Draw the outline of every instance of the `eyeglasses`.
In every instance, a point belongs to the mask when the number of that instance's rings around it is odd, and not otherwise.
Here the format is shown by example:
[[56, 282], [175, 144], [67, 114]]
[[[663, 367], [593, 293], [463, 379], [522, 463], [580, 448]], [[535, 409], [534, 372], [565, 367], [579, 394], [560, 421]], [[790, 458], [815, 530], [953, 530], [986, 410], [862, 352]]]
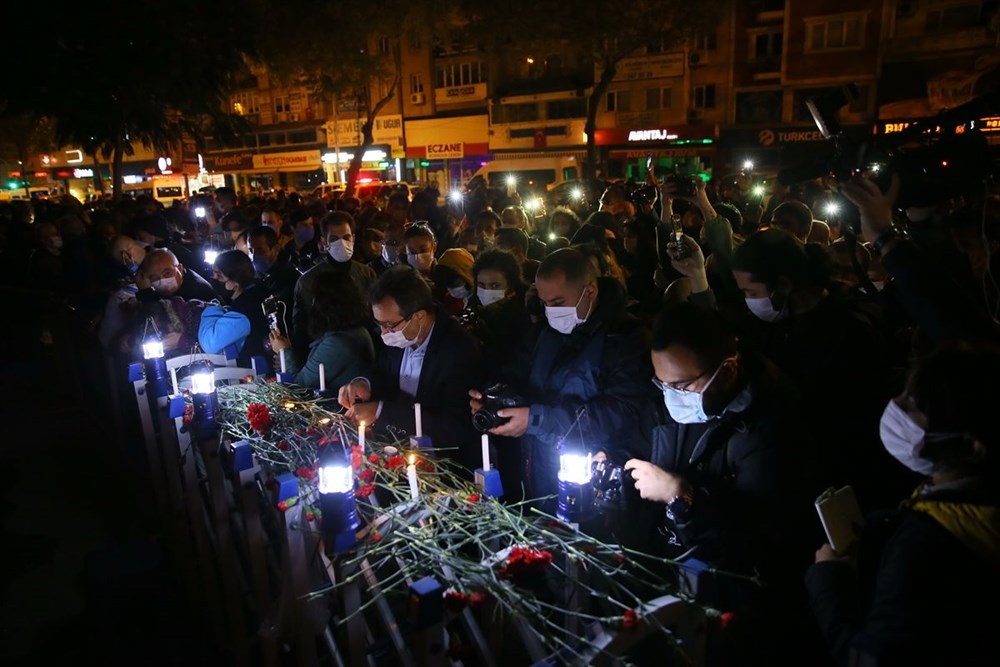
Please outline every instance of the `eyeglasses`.
[[376, 320], [376, 324], [383, 330], [390, 332], [394, 332], [402, 323], [407, 322], [412, 319], [412, 315], [403, 318], [396, 322], [392, 324], [387, 323]]
[[674, 382], [664, 382], [654, 376], [652, 379], [653, 384], [662, 392], [669, 388], [677, 391], [694, 393], [696, 392], [690, 392], [689, 387], [698, 380], [708, 374], [708, 371], [706, 371], [691, 379]]

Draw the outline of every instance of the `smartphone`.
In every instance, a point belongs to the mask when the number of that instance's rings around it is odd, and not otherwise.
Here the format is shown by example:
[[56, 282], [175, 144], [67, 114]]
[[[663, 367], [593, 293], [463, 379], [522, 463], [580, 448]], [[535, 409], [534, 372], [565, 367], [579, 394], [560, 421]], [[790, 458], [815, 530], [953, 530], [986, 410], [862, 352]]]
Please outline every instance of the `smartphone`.
[[690, 254], [687, 247], [683, 242], [684, 232], [682, 225], [680, 216], [676, 215], [672, 217], [673, 239], [675, 246], [675, 255], [677, 259], [686, 259]]
[[648, 154], [646, 160], [646, 168], [647, 172], [652, 172], [653, 170], [653, 158], [652, 154]]

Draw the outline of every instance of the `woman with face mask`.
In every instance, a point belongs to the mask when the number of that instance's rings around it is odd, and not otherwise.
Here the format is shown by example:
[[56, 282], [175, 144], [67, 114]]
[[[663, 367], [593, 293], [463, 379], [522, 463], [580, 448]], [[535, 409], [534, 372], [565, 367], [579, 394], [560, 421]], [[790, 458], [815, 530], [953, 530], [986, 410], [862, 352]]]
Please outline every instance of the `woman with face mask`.
[[738, 346], [735, 332], [718, 311], [688, 303], [670, 305], [656, 319], [652, 333], [651, 356], [658, 399], [649, 460], [631, 459], [625, 463], [627, 486], [647, 502], [625, 507], [631, 521], [647, 528], [646, 548], [652, 553], [749, 576], [760, 576], [762, 587], [737, 578], [716, 578], [698, 593], [709, 596], [706, 601], [746, 619], [728, 648], [739, 653], [739, 664], [776, 664], [780, 655], [796, 664], [817, 664], [808, 658], [822, 647], [798, 644], [794, 628], [804, 623], [805, 609], [796, 604], [799, 573], [806, 564], [800, 561], [814, 517], [798, 508], [809, 506], [813, 461], [808, 439], [801, 437], [795, 401], [786, 380], [771, 364]]
[[436, 263], [437, 241], [434, 233], [426, 222], [417, 222], [407, 228], [404, 234], [404, 239], [407, 263], [427, 279], [431, 279], [432, 270]]
[[741, 339], [746, 340], [791, 377], [807, 400], [802, 408], [821, 445], [828, 484], [838, 487], [851, 479], [863, 502], [868, 508], [887, 502], [906, 484], [881, 451], [875, 438], [878, 420], [890, 392], [888, 379], [892, 376], [894, 355], [881, 306], [869, 299], [853, 297], [841, 290], [829, 289], [832, 263], [826, 248], [817, 244], [803, 244], [789, 233], [775, 228], [755, 233], [734, 250], [733, 275], [743, 293], [749, 314], [742, 319]]
[[827, 543], [819, 549], [805, 579], [814, 613], [838, 664], [856, 660], [856, 664], [1000, 665], [1000, 650], [994, 642], [973, 640], [995, 632], [999, 615], [992, 606], [1000, 592], [1000, 429], [995, 417], [996, 397], [1000, 395], [1000, 351], [992, 344], [955, 344], [938, 350], [921, 361], [910, 376], [905, 392], [887, 404], [880, 425], [881, 442], [899, 465], [925, 478], [916, 490], [895, 509], [868, 516], [855, 552], [838, 555]]
[[520, 268], [516, 259], [512, 254], [499, 250], [490, 250], [480, 254], [472, 268], [472, 275], [475, 286], [475, 293], [470, 300], [470, 306], [475, 315], [467, 320], [469, 330], [483, 343], [488, 369], [491, 373], [497, 373], [513, 360], [515, 353], [531, 326], [525, 305], [525, 294], [528, 286], [522, 281]]
[[268, 359], [265, 343], [268, 339], [269, 327], [261, 306], [262, 301], [267, 297], [267, 293], [258, 282], [252, 261], [246, 254], [238, 250], [228, 250], [218, 255], [213, 266], [213, 277], [226, 291], [231, 309], [247, 317], [250, 323], [250, 332], [239, 353], [237, 365], [250, 368], [252, 357], [259, 356]]

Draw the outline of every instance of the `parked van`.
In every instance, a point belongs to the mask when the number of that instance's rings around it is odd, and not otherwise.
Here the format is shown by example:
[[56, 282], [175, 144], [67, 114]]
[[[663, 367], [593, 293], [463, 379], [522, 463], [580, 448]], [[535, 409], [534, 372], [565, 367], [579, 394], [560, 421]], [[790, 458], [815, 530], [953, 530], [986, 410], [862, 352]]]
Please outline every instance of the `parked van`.
[[574, 156], [553, 156], [547, 157], [516, 159], [495, 159], [476, 171], [473, 177], [482, 176], [491, 187], [505, 187], [509, 185], [508, 178], [513, 177], [516, 181], [518, 187], [531, 189], [542, 192], [546, 191], [566, 181], [582, 178], [582, 166]]

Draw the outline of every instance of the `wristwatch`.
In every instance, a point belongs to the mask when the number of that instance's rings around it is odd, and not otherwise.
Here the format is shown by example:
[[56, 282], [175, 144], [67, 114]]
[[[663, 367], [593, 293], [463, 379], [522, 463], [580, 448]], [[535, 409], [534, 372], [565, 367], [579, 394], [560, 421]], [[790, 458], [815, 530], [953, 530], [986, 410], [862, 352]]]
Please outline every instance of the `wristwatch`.
[[692, 494], [687, 492], [684, 492], [671, 498], [666, 504], [667, 508], [674, 517], [679, 519], [687, 514], [693, 505], [694, 499]]
[[884, 247], [890, 242], [898, 238], [898, 236], [894, 230], [890, 227], [883, 232], [876, 238], [872, 244], [872, 248], [877, 254], [881, 255]]

